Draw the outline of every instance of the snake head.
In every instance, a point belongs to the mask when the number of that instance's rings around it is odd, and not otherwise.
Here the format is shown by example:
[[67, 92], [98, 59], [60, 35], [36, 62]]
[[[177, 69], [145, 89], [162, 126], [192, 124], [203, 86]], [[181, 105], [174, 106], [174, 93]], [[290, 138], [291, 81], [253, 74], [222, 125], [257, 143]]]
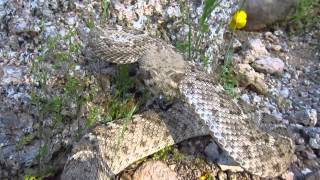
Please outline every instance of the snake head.
[[187, 64], [182, 55], [178, 53], [174, 50], [174, 47], [165, 43], [159, 40], [153, 44], [155, 45], [150, 47], [140, 59], [139, 64], [141, 74], [141, 78], [143, 79], [145, 83], [155, 95], [161, 93], [168, 97], [176, 97], [178, 94], [178, 85], [181, 80], [184, 76], [186, 71]]

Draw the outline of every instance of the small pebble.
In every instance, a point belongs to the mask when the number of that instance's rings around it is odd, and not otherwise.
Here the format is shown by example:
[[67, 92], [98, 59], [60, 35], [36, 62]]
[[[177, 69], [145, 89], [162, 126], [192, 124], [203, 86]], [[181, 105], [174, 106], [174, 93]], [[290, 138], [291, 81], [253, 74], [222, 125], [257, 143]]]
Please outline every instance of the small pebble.
[[317, 158], [316, 154], [312, 153], [314, 152], [309, 151], [305, 151], [303, 152], [302, 153], [302, 154], [305, 158], [310, 159], [316, 159]]
[[288, 98], [290, 93], [288, 88], [285, 87], [281, 89], [279, 93], [282, 97], [287, 98]]
[[305, 142], [303, 138], [299, 138], [296, 140], [296, 144], [301, 145], [305, 143]]
[[272, 44], [271, 49], [275, 51], [279, 51], [283, 48], [279, 45], [273, 45]]
[[222, 171], [221, 170], [218, 174], [218, 179], [221, 180], [227, 180], [227, 175]]
[[242, 100], [248, 104], [250, 104], [250, 96], [249, 98], [248, 94], [243, 94], [242, 96], [241, 94], [241, 98], [240, 96], [241, 100]]
[[310, 147], [314, 149], [320, 149], [320, 139], [318, 138], [310, 138], [309, 143]]

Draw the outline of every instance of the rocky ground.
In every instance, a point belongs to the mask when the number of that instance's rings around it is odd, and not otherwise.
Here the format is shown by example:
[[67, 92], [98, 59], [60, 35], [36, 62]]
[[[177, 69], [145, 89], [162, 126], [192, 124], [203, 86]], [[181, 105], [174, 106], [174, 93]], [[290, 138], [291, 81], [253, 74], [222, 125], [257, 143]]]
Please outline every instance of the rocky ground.
[[[35, 175], [40, 172], [41, 176], [57, 179], [74, 142], [97, 120], [106, 121], [99, 116], [97, 105], [105, 104], [107, 100], [110, 89], [108, 79], [100, 76], [87, 65], [83, 48], [87, 42], [88, 34], [93, 27], [106, 21], [145, 30], [174, 44], [184, 40], [188, 34], [188, 27], [185, 23], [184, 9], [187, 7], [192, 10], [191, 19], [196, 21], [201, 14], [202, 4], [198, 2], [192, 2], [191, 7], [182, 5], [177, 2], [151, 1], [147, 3], [126, 1], [112, 1], [108, 9], [105, 1], [90, 0], [86, 1], [16, 1], [0, 0], [0, 166], [0, 179], [20, 179], [24, 176]], [[301, 34], [291, 34], [282, 26], [255, 32], [238, 31], [235, 35], [233, 60], [235, 72], [242, 77], [241, 86], [235, 90], [238, 97], [249, 104], [253, 105], [282, 122], [292, 131], [292, 137], [297, 145], [294, 160], [289, 170], [279, 179], [297, 179], [306, 177], [320, 179], [320, 124], [318, 120], [320, 109], [320, 54], [318, 25]], [[245, 172], [230, 160], [209, 137], [201, 137], [186, 141], [171, 148], [164, 150], [133, 165], [117, 177], [121, 179], [141, 179], [148, 177], [168, 179], [260, 179]], [[214, 50], [209, 48], [202, 51], [211, 61], [222, 57], [212, 57]], [[40, 69], [35, 61], [42, 61], [41, 57], [47, 61]], [[46, 99], [36, 97], [44, 97], [44, 92], [53, 94]], [[196, 52], [191, 58], [202, 59]], [[213, 38], [207, 38], [205, 44], [211, 42]], [[215, 22], [213, 17], [208, 24]], [[218, 70], [222, 66], [214, 65]], [[43, 73], [44, 68], [49, 73]], [[45, 105], [41, 109], [38, 105]], [[213, 64], [222, 64], [218, 61]], [[104, 71], [100, 69], [100, 74]]]

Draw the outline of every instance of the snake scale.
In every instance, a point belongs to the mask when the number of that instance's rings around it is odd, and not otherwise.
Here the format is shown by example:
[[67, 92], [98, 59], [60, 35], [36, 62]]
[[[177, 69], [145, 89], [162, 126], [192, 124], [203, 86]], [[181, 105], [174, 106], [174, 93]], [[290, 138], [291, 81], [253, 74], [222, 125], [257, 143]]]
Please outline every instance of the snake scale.
[[120, 172], [132, 163], [156, 152], [165, 147], [195, 136], [210, 135], [239, 165], [252, 174], [264, 177], [275, 177], [287, 170], [291, 162], [294, 151], [294, 145], [291, 139], [286, 136], [260, 129], [255, 118], [260, 117], [258, 111], [248, 110], [238, 103], [228, 97], [222, 88], [213, 77], [203, 71], [196, 65], [186, 61], [172, 46], [161, 40], [150, 37], [146, 34], [117, 27], [98, 28], [91, 32], [88, 48], [91, 56], [110, 62], [119, 64], [138, 63], [139, 67], [139, 75], [154, 94], [161, 94], [178, 99], [168, 110], [150, 110], [134, 117], [128, 126], [128, 130], [121, 134], [121, 120], [105, 125], [100, 125], [93, 129], [89, 134], [85, 135], [74, 149], [72, 154], [65, 166], [61, 179], [107, 179]]

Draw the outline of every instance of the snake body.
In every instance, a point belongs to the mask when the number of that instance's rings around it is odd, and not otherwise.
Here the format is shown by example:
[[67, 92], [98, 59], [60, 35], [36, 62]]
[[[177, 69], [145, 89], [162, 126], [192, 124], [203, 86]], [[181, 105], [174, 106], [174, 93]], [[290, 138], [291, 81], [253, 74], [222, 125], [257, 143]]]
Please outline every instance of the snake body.
[[141, 115], [134, 116], [126, 131], [119, 140], [121, 126], [116, 123], [98, 126], [85, 136], [73, 150], [73, 154], [69, 159], [65, 167], [62, 177], [64, 179], [106, 179], [118, 173], [132, 163], [157, 151], [166, 146], [171, 145], [192, 137], [209, 134], [239, 165], [252, 174], [264, 177], [275, 177], [287, 170], [291, 162], [294, 151], [294, 145], [291, 139], [279, 134], [265, 131], [258, 127], [255, 118], [260, 117], [258, 112], [254, 110], [249, 111], [228, 97], [221, 86], [216, 82], [214, 78], [200, 70], [196, 65], [186, 62], [183, 57], [172, 46], [161, 40], [152, 38], [145, 34], [120, 28], [108, 27], [103, 29], [99, 27], [91, 33], [90, 40], [88, 47], [92, 57], [97, 57], [109, 62], [121, 64], [138, 62], [140, 75], [152, 92], [175, 98], [180, 101], [166, 111], [157, 111], [147, 112]]

